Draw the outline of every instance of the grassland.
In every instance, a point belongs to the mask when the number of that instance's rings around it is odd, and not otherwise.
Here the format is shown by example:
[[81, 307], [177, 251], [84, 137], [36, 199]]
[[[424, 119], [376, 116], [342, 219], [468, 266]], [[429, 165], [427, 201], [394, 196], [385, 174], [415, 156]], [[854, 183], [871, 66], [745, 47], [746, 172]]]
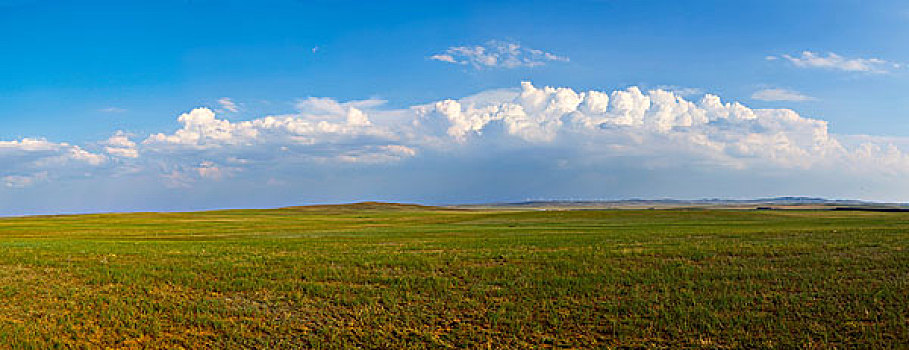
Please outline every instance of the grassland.
[[399, 206], [361, 205], [351, 206], [161, 214], [117, 214], [0, 219], [0, 343], [3, 347], [218, 348], [599, 348], [628, 347], [701, 348], [902, 348], [909, 342], [909, 213], [806, 211], [646, 210], [584, 211], [475, 211]]

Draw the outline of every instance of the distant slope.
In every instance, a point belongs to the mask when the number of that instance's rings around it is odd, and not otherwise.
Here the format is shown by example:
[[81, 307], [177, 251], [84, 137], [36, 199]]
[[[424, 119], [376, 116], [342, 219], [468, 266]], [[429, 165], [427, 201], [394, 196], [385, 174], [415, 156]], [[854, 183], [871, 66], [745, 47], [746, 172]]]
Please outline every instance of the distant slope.
[[693, 200], [659, 199], [600, 200], [542, 200], [508, 203], [499, 203], [458, 206], [467, 208], [560, 209], [566, 210], [577, 209], [659, 209], [682, 208], [719, 208], [742, 209], [815, 209], [853, 208], [876, 209], [909, 209], [909, 204], [901, 203], [884, 203], [853, 200], [830, 199], [810, 197], [777, 197], [773, 198], [747, 199], [697, 199]]
[[360, 210], [443, 210], [447, 208], [419, 205], [418, 204], [396, 203], [382, 202], [368, 201], [366, 202], [361, 202], [345, 204], [330, 204], [316, 205], [294, 206], [282, 208], [280, 209], [288, 209], [306, 211], [319, 211]]

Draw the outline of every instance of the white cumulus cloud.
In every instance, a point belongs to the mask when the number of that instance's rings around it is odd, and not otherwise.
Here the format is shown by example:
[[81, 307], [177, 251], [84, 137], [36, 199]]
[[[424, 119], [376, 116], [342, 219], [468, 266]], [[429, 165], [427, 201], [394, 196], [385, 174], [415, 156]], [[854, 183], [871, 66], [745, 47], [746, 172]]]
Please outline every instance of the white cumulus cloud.
[[106, 157], [102, 155], [89, 152], [77, 146], [66, 143], [55, 143], [43, 139], [25, 138], [20, 140], [6, 141], [0, 141], [0, 159], [9, 160], [15, 160], [19, 164], [26, 163], [34, 165], [60, 164], [71, 163], [82, 163], [90, 165], [99, 165], [106, 161]]
[[233, 123], [227, 120], [217, 118], [214, 111], [206, 108], [197, 108], [180, 116], [177, 121], [182, 124], [182, 128], [171, 134], [159, 133], [150, 136], [142, 143], [149, 147], [178, 146], [184, 148], [204, 149], [219, 148], [228, 146], [251, 147], [258, 145], [313, 145], [336, 142], [360, 138], [387, 138], [391, 135], [384, 129], [372, 126], [368, 117], [361, 109], [342, 105], [332, 100], [310, 100], [303, 105], [324, 104], [337, 109], [326, 111], [327, 114], [301, 114], [270, 116], [258, 119]]
[[104, 149], [107, 154], [118, 157], [129, 158], [137, 158], [139, 156], [136, 143], [129, 139], [129, 135], [122, 131], [118, 131], [107, 140], [104, 144], [105, 145]]
[[909, 157], [900, 150], [886, 145], [864, 144], [849, 148], [843, 145], [828, 130], [826, 121], [802, 117], [789, 109], [752, 109], [736, 102], [724, 102], [717, 96], [709, 94], [697, 101], [689, 101], [674, 93], [663, 90], [642, 91], [636, 87], [609, 92], [595, 91], [575, 91], [568, 88], [537, 87], [525, 82], [519, 91], [498, 100], [487, 100], [477, 103], [469, 99], [440, 101], [417, 109], [421, 117], [419, 122], [428, 125], [443, 124], [442, 132], [457, 144], [476, 142], [494, 135], [502, 141], [513, 140], [530, 145], [568, 148], [583, 158], [633, 155], [673, 162], [709, 162], [714, 165], [734, 168], [761, 167], [801, 168], [825, 167], [858, 168], [854, 164], [876, 165], [885, 163], [901, 172], [909, 172]]
[[53, 176], [71, 174], [75, 171], [101, 166], [109, 159], [104, 155], [90, 152], [80, 147], [66, 143], [56, 143], [43, 139], [25, 138], [20, 140], [6, 141], [0, 141], [0, 164], [4, 164], [0, 171], [0, 175], [6, 187], [26, 187], [45, 180]]
[[234, 122], [218, 118], [213, 110], [205, 108], [198, 108], [183, 114], [177, 120], [183, 126], [172, 133], [160, 133], [149, 135], [138, 147], [159, 163], [167, 163], [165, 176], [174, 184], [187, 185], [195, 179], [222, 179], [241, 172], [245, 169], [311, 162], [363, 163], [370, 164], [393, 162], [412, 157], [416, 154], [416, 150], [400, 143], [400, 130], [393, 130], [387, 126], [373, 124], [366, 110], [382, 105], [383, 100], [365, 100], [342, 103], [329, 98], [309, 98], [297, 102], [298, 112], [293, 114], [269, 116], [246, 121]]

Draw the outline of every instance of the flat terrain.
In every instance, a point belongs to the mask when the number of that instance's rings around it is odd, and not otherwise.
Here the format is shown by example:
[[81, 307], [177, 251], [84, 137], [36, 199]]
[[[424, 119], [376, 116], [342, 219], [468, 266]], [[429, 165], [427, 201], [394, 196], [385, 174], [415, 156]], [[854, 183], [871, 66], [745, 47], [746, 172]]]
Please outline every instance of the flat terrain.
[[660, 347], [665, 348], [900, 348], [909, 345], [909, 213], [709, 210], [515, 211], [456, 210], [394, 205], [364, 204], [263, 210], [239, 210], [177, 214], [118, 214], [0, 219], [0, 342], [4, 347], [221, 348], [562, 348]]

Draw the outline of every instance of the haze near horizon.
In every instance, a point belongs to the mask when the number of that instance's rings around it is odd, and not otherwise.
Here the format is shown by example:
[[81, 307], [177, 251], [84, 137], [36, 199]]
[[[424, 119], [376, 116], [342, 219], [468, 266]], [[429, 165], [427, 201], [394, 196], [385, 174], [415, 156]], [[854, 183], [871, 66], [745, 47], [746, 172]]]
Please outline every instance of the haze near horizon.
[[11, 33], [0, 37], [0, 215], [117, 211], [175, 211], [226, 208], [259, 208], [324, 203], [375, 201], [445, 204], [508, 202], [542, 199], [772, 198], [786, 195], [905, 203], [909, 197], [909, 101], [904, 95], [909, 89], [909, 6], [899, 1], [854, 2], [850, 1], [705, 1], [680, 3], [665, 1], [571, 1], [559, 6], [543, 1], [394, 1], [381, 3], [269, 1], [57, 2], [0, 0], [0, 32]]

